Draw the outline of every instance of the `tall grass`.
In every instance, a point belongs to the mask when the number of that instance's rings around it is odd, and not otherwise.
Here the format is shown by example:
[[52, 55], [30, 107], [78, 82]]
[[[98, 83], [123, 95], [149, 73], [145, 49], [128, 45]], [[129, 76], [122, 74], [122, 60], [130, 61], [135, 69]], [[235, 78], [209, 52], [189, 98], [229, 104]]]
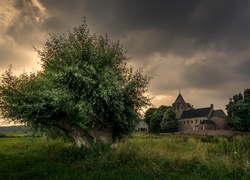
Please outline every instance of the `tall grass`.
[[50, 140], [41, 137], [39, 138], [26, 137], [18, 138], [0, 138], [0, 170], [1, 178], [8, 179], [205, 179], [250, 179], [250, 137], [218, 136], [206, 136], [174, 135], [160, 136], [142, 133], [137, 133], [121, 142], [117, 142], [111, 146], [106, 146], [98, 144], [91, 149], [77, 148], [72, 143], [59, 140]]

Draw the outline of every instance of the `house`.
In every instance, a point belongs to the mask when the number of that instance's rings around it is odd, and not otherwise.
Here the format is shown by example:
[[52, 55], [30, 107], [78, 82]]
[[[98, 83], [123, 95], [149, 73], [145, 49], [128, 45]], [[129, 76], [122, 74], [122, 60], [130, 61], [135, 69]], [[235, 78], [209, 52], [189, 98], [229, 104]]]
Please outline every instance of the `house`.
[[139, 122], [135, 129], [138, 131], [148, 132], [148, 124], [144, 121], [140, 120], [142, 121], [139, 121]]
[[208, 107], [196, 109], [191, 109], [190, 110], [180, 92], [175, 101], [172, 105], [173, 109], [176, 113], [176, 117], [179, 123], [179, 127], [181, 131], [188, 130], [194, 130], [192, 131], [199, 130], [226, 130], [228, 129], [227, 122], [227, 117], [223, 110], [222, 109], [214, 110], [214, 105], [212, 104]]

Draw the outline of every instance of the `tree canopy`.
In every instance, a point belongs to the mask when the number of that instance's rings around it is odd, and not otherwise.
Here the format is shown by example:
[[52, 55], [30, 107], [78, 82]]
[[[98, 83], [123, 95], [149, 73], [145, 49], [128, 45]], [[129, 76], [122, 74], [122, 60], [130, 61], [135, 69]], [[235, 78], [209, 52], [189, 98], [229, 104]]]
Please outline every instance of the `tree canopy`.
[[176, 119], [176, 115], [172, 108], [173, 107], [163, 105], [158, 108], [149, 108], [146, 112], [144, 117], [144, 121], [149, 124], [149, 132], [155, 133], [166, 132], [173, 132], [178, 131], [179, 125], [177, 120]]
[[250, 89], [245, 89], [243, 95], [242, 93], [236, 94], [231, 98], [230, 97], [229, 102], [226, 106], [226, 109], [228, 113], [228, 118], [229, 126], [234, 130], [241, 130], [245, 131], [250, 129]]
[[144, 120], [149, 126], [151, 118], [153, 115], [157, 110], [157, 108], [152, 107], [148, 109], [147, 110], [145, 113], [144, 118]]
[[165, 132], [173, 132], [178, 131], [179, 126], [178, 122], [176, 118], [176, 113], [173, 111], [171, 107], [169, 108], [168, 108], [165, 112], [160, 125], [162, 131]]
[[11, 68], [2, 74], [0, 88], [0, 104], [2, 117], [14, 121], [18, 121], [29, 125], [35, 127], [45, 128], [56, 127], [65, 132], [74, 139], [78, 146], [83, 146], [90, 147], [93, 142], [111, 143], [114, 140], [133, 131], [135, 123], [137, 122], [141, 108], [150, 105], [150, 101], [149, 97], [145, 95], [151, 78], [142, 74], [142, 69], [134, 70], [133, 67], [128, 67], [126, 53], [118, 41], [112, 42], [107, 36], [101, 36], [91, 35], [84, 19], [82, 25], [73, 29], [65, 35], [51, 35], [49, 41], [48, 39], [43, 50], [39, 50], [35, 49], [40, 57], [42, 70], [36, 73], [24, 73], [18, 76], [14, 75]]

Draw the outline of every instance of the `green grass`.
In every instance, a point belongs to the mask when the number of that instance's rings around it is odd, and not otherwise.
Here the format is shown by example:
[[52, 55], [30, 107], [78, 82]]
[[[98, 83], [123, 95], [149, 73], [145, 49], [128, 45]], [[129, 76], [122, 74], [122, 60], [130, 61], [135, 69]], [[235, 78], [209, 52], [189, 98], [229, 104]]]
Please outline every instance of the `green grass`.
[[111, 147], [96, 145], [90, 150], [76, 148], [72, 143], [59, 140], [51, 140], [41, 137], [32, 138], [34, 137], [24, 135], [20, 137], [14, 136], [9, 136], [4, 138], [0, 138], [0, 179], [54, 179], [108, 179], [106, 180], [118, 179], [192, 179], [250, 179], [250, 137], [216, 136], [217, 137], [209, 136], [173, 135], [161, 136], [139, 133], [137, 133], [121, 142], [113, 144]]

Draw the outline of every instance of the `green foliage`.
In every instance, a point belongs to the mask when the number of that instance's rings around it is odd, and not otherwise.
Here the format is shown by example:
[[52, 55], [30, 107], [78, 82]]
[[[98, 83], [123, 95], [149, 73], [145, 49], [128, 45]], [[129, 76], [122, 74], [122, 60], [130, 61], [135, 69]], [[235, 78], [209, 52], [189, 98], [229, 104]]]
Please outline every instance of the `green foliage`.
[[72, 142], [72, 140], [69, 136], [68, 134], [61, 130], [57, 128], [53, 127], [49, 128], [43, 130], [43, 135], [48, 139], [54, 139], [52, 140], [60, 139], [64, 140], [66, 142]]
[[231, 129], [236, 130], [241, 130], [245, 131], [250, 129], [250, 89], [245, 89], [244, 91], [244, 95], [243, 95], [240, 93], [233, 96], [233, 97], [229, 99], [229, 103], [226, 105], [226, 109], [228, 113], [228, 119]]
[[[167, 109], [168, 107], [163, 105], [161, 106], [155, 110], [156, 111], [148, 115], [152, 115], [151, 116], [149, 126], [149, 132], [156, 133], [156, 134], [161, 132], [161, 128], [160, 125], [164, 115], [164, 113]], [[148, 112], [153, 111], [149, 109]], [[146, 111], [147, 116], [148, 114]], [[149, 118], [150, 116], [146, 117]]]
[[165, 112], [160, 111], [156, 111], [153, 115], [150, 120], [149, 128], [149, 132], [155, 133], [157, 133], [155, 134], [160, 133], [160, 124], [162, 120], [164, 113]]
[[50, 128], [54, 126], [59, 128], [70, 135], [77, 133], [72, 130], [81, 130], [88, 141], [99, 138], [93, 136], [92, 132], [97, 124], [103, 127], [97, 127], [98, 131], [108, 132], [113, 135], [113, 139], [120, 138], [133, 131], [140, 112], [141, 108], [150, 105], [150, 99], [145, 95], [149, 83], [150, 77], [142, 75], [142, 69], [136, 70], [126, 65], [128, 59], [125, 55], [126, 53], [118, 42], [111, 42], [107, 36], [101, 36], [91, 35], [84, 19], [82, 25], [61, 36], [52, 36], [47, 41], [43, 50], [36, 50], [41, 60], [42, 69], [40, 72], [28, 74], [24, 73], [19, 76], [13, 75], [11, 67], [2, 75], [0, 85], [0, 105], [3, 117], [4, 118], [22, 122], [37, 128]]
[[187, 107], [187, 109], [195, 109], [194, 106], [194, 105], [189, 104], [191, 103], [186, 103]]
[[7, 135], [3, 133], [0, 133], [0, 138], [4, 138], [8, 136]]
[[165, 112], [162, 120], [160, 124], [161, 130], [164, 132], [173, 132], [178, 131], [179, 126], [178, 121], [177, 121], [175, 112], [171, 109], [173, 108], [168, 108]]
[[163, 105], [158, 108], [149, 108], [146, 112], [144, 117], [144, 121], [147, 122], [149, 122], [149, 132], [155, 133], [157, 134], [161, 132], [173, 132], [178, 131], [178, 129], [179, 125], [177, 120], [176, 119], [176, 115], [172, 109], [171, 107], [165, 106]]
[[157, 110], [157, 108], [151, 108], [147, 109], [147, 111], [145, 113], [144, 118], [144, 120], [149, 126], [151, 118], [153, 115]]
[[213, 143], [218, 142], [218, 138], [214, 137], [216, 136], [213, 136], [209, 135], [211, 136], [208, 135], [206, 136], [202, 136], [200, 140], [202, 142]]

